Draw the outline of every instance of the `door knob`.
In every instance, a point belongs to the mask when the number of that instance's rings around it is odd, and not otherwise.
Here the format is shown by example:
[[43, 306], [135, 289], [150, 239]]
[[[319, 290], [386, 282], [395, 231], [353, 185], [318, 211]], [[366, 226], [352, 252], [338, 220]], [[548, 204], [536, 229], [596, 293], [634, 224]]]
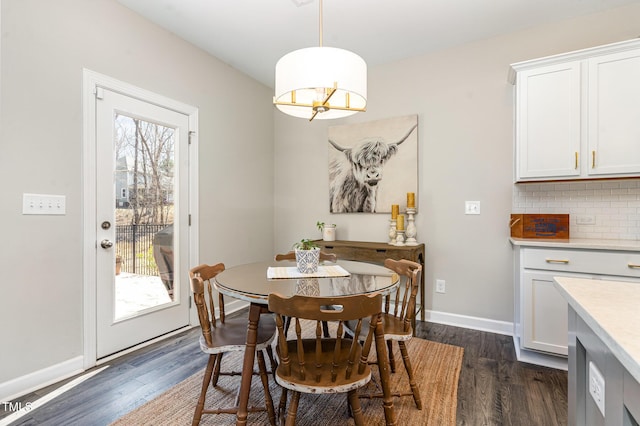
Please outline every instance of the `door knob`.
[[107, 248], [111, 248], [113, 246], [113, 242], [107, 239], [103, 239], [100, 244], [102, 248], [107, 249]]

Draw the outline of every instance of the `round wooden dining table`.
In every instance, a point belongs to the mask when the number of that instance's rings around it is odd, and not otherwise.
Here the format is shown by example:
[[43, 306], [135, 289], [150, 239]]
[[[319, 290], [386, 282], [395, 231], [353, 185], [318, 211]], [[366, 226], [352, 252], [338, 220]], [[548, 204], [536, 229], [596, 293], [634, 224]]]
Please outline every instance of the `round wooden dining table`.
[[[277, 293], [286, 296], [300, 295], [329, 297], [365, 294], [388, 294], [399, 284], [399, 276], [383, 266], [369, 263], [352, 261], [339, 261], [335, 263], [321, 263], [318, 276], [300, 275], [295, 269], [295, 262], [287, 261], [276, 262], [272, 260], [236, 266], [226, 269], [215, 277], [214, 285], [218, 291], [227, 296], [250, 302], [246, 343], [240, 389], [236, 425], [247, 425], [248, 406], [255, 355], [258, 325], [261, 314], [268, 313], [268, 297], [270, 293]], [[375, 326], [375, 344], [380, 373], [380, 378], [383, 391], [383, 406], [387, 425], [395, 425], [396, 421], [389, 384], [389, 370], [387, 350], [380, 316]], [[284, 278], [268, 278], [268, 272], [272, 275]]]

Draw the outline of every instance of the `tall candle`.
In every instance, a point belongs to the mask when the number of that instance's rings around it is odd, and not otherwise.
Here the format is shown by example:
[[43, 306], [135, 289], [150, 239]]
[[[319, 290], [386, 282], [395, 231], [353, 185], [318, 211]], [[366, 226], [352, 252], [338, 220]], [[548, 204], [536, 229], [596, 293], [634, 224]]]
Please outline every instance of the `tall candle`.
[[397, 218], [397, 224], [396, 229], [399, 230], [404, 230], [404, 215], [398, 215]]
[[399, 205], [395, 204], [392, 205], [391, 214], [392, 215], [391, 217], [392, 219], [396, 219], [398, 215], [399, 211]]
[[407, 207], [410, 208], [415, 208], [415, 193], [411, 192], [410, 192], [408, 193], [407, 194]]

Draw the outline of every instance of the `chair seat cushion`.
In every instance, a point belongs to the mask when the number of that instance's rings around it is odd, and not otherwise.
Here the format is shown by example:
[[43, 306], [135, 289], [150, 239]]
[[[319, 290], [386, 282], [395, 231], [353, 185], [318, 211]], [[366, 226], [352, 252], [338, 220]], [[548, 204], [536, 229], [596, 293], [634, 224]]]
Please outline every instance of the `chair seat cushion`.
[[[336, 339], [325, 339], [321, 341], [322, 352], [320, 356], [321, 369], [316, 368], [316, 339], [302, 339], [304, 351], [304, 367], [305, 377], [303, 378], [297, 352], [297, 340], [291, 340], [287, 341], [290, 359], [290, 375], [285, 375], [283, 363], [280, 362], [276, 371], [276, 381], [282, 386], [288, 389], [305, 393], [340, 393], [349, 391], [365, 385], [371, 378], [371, 371], [369, 366], [365, 365], [363, 372], [359, 374], [357, 362], [361, 355], [362, 348], [359, 344], [356, 348], [355, 363], [352, 367], [350, 378], [346, 378], [346, 372], [352, 340], [348, 339], [342, 339], [339, 353], [335, 370], [337, 372], [335, 381], [332, 381], [331, 372], [333, 367], [334, 351], [336, 344]], [[316, 378], [320, 371], [320, 380]]]
[[[199, 339], [201, 350], [206, 353], [212, 354], [236, 350], [241, 351], [245, 350], [248, 325], [248, 318], [244, 316], [238, 316], [236, 317], [226, 318], [224, 324], [218, 323], [216, 327], [211, 327], [211, 332], [213, 347], [208, 346], [202, 334]], [[256, 350], [262, 350], [272, 343], [276, 334], [276, 327], [273, 315], [269, 314], [263, 314], [260, 319], [258, 327], [258, 332]]]

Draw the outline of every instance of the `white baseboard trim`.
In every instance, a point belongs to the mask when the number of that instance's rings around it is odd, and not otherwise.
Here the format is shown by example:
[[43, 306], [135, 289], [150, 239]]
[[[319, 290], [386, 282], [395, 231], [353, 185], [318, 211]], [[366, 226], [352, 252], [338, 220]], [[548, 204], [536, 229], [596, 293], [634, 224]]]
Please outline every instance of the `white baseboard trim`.
[[83, 372], [83, 356], [79, 356], [68, 360], [5, 382], [0, 383], [0, 401], [6, 402], [44, 387], [53, 384], [77, 374]]
[[249, 303], [245, 301], [235, 299], [229, 303], [225, 303], [225, 314], [227, 315], [241, 310], [249, 307]]
[[514, 335], [513, 340], [517, 358], [518, 361], [542, 366], [561, 370], [568, 371], [568, 358], [524, 349], [520, 348], [520, 340]]
[[499, 321], [490, 319], [436, 311], [429, 310], [425, 310], [425, 320], [431, 322], [448, 325], [505, 335], [513, 336], [513, 323], [511, 322]]

